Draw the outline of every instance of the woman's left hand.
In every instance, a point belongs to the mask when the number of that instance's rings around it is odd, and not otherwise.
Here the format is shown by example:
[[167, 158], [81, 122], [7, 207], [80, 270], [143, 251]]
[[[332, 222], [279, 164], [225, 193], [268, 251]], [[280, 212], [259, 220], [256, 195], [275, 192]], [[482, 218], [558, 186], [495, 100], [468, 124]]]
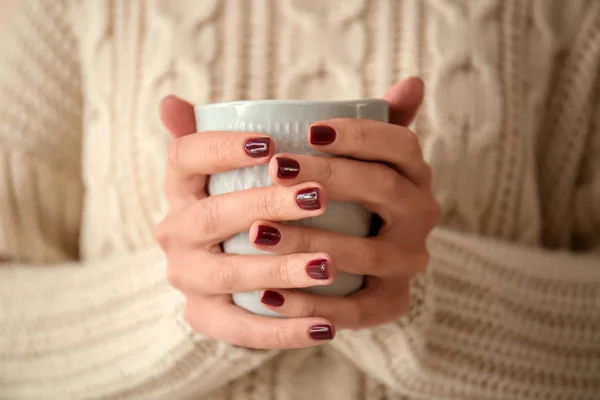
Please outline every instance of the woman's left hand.
[[425, 161], [416, 135], [403, 125], [408, 125], [422, 99], [422, 82], [417, 79], [413, 82], [400, 82], [410, 93], [402, 93], [403, 89], [389, 91], [392, 97], [408, 99], [419, 104], [407, 113], [399, 110], [394, 114], [394, 98], [391, 99], [392, 123], [358, 119], [336, 119], [314, 123], [307, 134], [312, 147], [318, 151], [349, 158], [327, 158], [307, 155], [277, 154], [272, 159], [269, 168], [271, 177], [276, 184], [290, 186], [305, 182], [318, 182], [323, 186], [330, 199], [359, 203], [382, 219], [382, 225], [377, 236], [366, 238], [346, 236], [325, 231], [264, 221], [254, 223], [249, 234], [257, 248], [278, 254], [325, 252], [330, 255], [341, 271], [368, 276], [363, 289], [348, 297], [321, 296], [294, 290], [265, 290], [262, 297], [263, 304], [282, 315], [289, 317], [324, 317], [333, 321], [337, 328], [366, 328], [395, 320], [407, 312], [409, 304], [409, 282], [412, 276], [424, 271], [429, 261], [426, 239], [441, 217], [441, 209], [431, 192], [431, 169]]

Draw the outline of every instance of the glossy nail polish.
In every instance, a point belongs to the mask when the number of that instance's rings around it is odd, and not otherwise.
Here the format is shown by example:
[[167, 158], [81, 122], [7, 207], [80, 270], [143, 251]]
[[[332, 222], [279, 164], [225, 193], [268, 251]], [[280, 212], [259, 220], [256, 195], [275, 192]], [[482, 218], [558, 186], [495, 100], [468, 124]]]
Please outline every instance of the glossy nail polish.
[[257, 244], [265, 246], [273, 246], [279, 243], [281, 239], [281, 235], [279, 231], [275, 228], [270, 226], [260, 225], [258, 227], [258, 232], [254, 242]]
[[250, 157], [257, 158], [264, 157], [269, 154], [269, 147], [271, 139], [269, 138], [263, 137], [261, 138], [256, 138], [248, 140], [245, 144], [244, 148], [246, 152]]
[[308, 210], [317, 210], [321, 208], [319, 196], [320, 192], [318, 188], [308, 188], [297, 192], [296, 197], [296, 202], [301, 209]]
[[308, 263], [306, 269], [307, 273], [311, 278], [319, 280], [325, 280], [329, 278], [328, 268], [327, 267], [329, 262], [325, 259], [318, 259], [312, 261]]
[[309, 330], [309, 334], [312, 339], [317, 340], [329, 340], [333, 339], [333, 331], [331, 326], [322, 324], [324, 325], [316, 325], [312, 326]]
[[266, 290], [263, 294], [261, 301], [264, 304], [274, 307], [281, 307], [284, 303], [284, 297], [279, 293], [274, 291]]
[[310, 143], [314, 145], [328, 145], [334, 142], [336, 138], [336, 131], [332, 128], [328, 126], [320, 125], [315, 126], [310, 126]]
[[300, 165], [296, 160], [289, 158], [279, 157], [276, 159], [278, 167], [277, 173], [277, 177], [281, 179], [292, 179], [297, 177], [300, 171]]

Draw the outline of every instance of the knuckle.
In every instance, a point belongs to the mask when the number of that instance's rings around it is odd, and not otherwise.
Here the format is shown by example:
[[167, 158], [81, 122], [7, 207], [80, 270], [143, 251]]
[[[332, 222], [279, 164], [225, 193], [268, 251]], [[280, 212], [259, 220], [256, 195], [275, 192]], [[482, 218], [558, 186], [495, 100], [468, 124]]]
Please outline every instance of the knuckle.
[[424, 162], [423, 165], [423, 178], [427, 184], [427, 185], [431, 185], [432, 180], [433, 176], [433, 171], [431, 166], [428, 162]]
[[433, 199], [431, 202], [430, 207], [429, 214], [431, 217], [431, 221], [432, 227], [436, 226], [440, 223], [442, 218], [443, 212], [442, 208], [440, 204], [437, 200]]
[[167, 162], [167, 170], [163, 178], [162, 183], [162, 192], [165, 196], [166, 195], [168, 201], [168, 195], [170, 184], [171, 178], [169, 172], [169, 162]]
[[155, 240], [163, 251], [167, 251], [171, 240], [171, 232], [170, 225], [167, 218], [165, 218], [157, 224], [154, 230], [154, 236]]
[[194, 332], [199, 333], [201, 331], [199, 323], [198, 314], [198, 307], [191, 301], [187, 299], [186, 303], [183, 316], [184, 320], [190, 327]]
[[182, 154], [184, 146], [182, 146], [183, 138], [175, 138], [170, 144], [168, 150], [168, 157], [167, 155], [168, 165], [176, 171], [183, 174], [183, 164], [182, 160], [183, 158]]
[[305, 317], [313, 318], [314, 317], [322, 317], [321, 307], [317, 301], [307, 301], [304, 305], [304, 309], [302, 315]]
[[360, 242], [361, 244], [357, 247], [361, 248], [359, 252], [361, 260], [361, 264], [370, 270], [379, 270], [381, 266], [381, 252], [377, 248], [376, 244], [375, 239], [361, 239]]
[[353, 329], [359, 329], [364, 328], [369, 326], [370, 314], [362, 304], [357, 301], [352, 301], [352, 309], [354, 310], [352, 319], [348, 323], [348, 328]]
[[253, 344], [251, 330], [249, 326], [245, 323], [241, 323], [243, 324], [238, 325], [237, 329], [232, 332], [231, 336], [229, 341], [239, 346], [249, 348], [254, 347]]
[[230, 264], [231, 263], [220, 263], [216, 267], [214, 271], [210, 274], [213, 278], [214, 282], [212, 283], [214, 288], [220, 293], [234, 293], [238, 279], [238, 275]]
[[207, 142], [205, 150], [207, 153], [205, 154], [210, 154], [212, 159], [217, 160], [221, 160], [226, 159], [231, 156], [231, 152], [229, 150], [231, 147], [231, 143], [226, 140], [211, 140]]
[[294, 332], [288, 327], [278, 327], [273, 330], [272, 337], [272, 341], [276, 347], [289, 349], [294, 347], [295, 340], [294, 339]]
[[422, 150], [417, 135], [411, 131], [405, 128], [404, 133], [405, 133], [402, 138], [402, 145], [408, 155], [409, 155], [410, 159], [417, 159], [422, 158]]
[[402, 178], [398, 173], [386, 165], [380, 164], [375, 165], [376, 170], [374, 171], [373, 178], [379, 190], [379, 194], [377, 196], [379, 199], [387, 201], [391, 198], [397, 198], [392, 196], [399, 195], [402, 187]]
[[356, 147], [361, 147], [369, 143], [369, 135], [362, 122], [354, 123], [348, 123], [349, 126], [351, 126], [352, 138], [355, 143]]
[[429, 252], [427, 249], [423, 249], [425, 250], [421, 252], [415, 258], [415, 267], [416, 273], [422, 273], [426, 271], [428, 266], [431, 260], [431, 257]]
[[167, 266], [166, 273], [167, 280], [170, 285], [175, 288], [179, 290], [183, 289], [183, 284], [184, 280], [181, 273], [180, 269], [172, 263], [170, 261]]
[[213, 198], [209, 197], [199, 201], [195, 205], [196, 209], [195, 220], [195, 225], [198, 231], [204, 234], [209, 235], [214, 235], [218, 230], [219, 225], [217, 219], [218, 212], [216, 203]]
[[332, 179], [333, 171], [331, 163], [331, 160], [326, 158], [322, 157], [321, 158], [317, 158], [318, 162], [317, 163], [317, 171], [319, 178], [319, 180], [323, 183], [330, 181]]
[[276, 282], [282, 286], [287, 287], [293, 286], [293, 278], [292, 274], [290, 270], [290, 263], [289, 258], [285, 257], [274, 263], [273, 267], [270, 269], [270, 273], [267, 279], [275, 283]]
[[281, 202], [276, 189], [271, 187], [270, 190], [265, 190], [263, 194], [257, 203], [260, 212], [265, 213], [267, 217], [273, 217], [277, 215], [277, 211]]
[[299, 253], [310, 253], [314, 252], [313, 242], [308, 230], [304, 229], [299, 229], [297, 249], [296, 247], [295, 251]]

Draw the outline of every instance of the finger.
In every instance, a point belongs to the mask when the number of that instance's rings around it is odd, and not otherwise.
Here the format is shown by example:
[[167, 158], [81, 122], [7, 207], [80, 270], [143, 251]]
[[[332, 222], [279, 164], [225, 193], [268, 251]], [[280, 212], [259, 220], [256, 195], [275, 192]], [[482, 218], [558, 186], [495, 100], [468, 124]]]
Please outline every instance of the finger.
[[273, 151], [272, 141], [267, 135], [237, 132], [203, 132], [179, 137], [170, 146], [168, 157], [168, 164], [165, 185], [165, 194], [170, 203], [183, 199], [190, 201], [206, 197], [205, 187], [207, 180], [207, 175], [245, 167], [250, 167], [268, 162]]
[[420, 145], [415, 134], [407, 128], [378, 121], [363, 119], [349, 119], [344, 118], [317, 122], [309, 128], [308, 139], [314, 149], [327, 153], [340, 156], [347, 156], [362, 160], [382, 162], [393, 166], [417, 186], [422, 187], [430, 187], [431, 173], [429, 166], [424, 160]]
[[169, 131], [172, 136], [176, 138], [196, 132], [196, 124], [193, 105], [173, 95], [169, 95], [162, 99], [159, 107], [161, 120], [163, 124]]
[[390, 109], [390, 123], [403, 126], [409, 126], [416, 116], [424, 98], [425, 90], [424, 82], [418, 77], [411, 77], [400, 81], [392, 85], [383, 98], [389, 103]]
[[256, 166], [268, 162], [273, 150], [272, 140], [268, 136], [258, 133], [214, 131], [216, 132], [202, 132], [181, 137], [176, 140], [169, 153], [169, 160], [172, 168], [180, 174], [185, 176], [201, 174], [206, 175], [218, 173], [240, 168]]
[[369, 210], [386, 218], [391, 213], [400, 212], [420, 196], [420, 192], [408, 179], [392, 168], [383, 164], [336, 157], [335, 158], [290, 154], [277, 154], [271, 161], [269, 167], [269, 174], [274, 183], [285, 186], [297, 184], [301, 182], [312, 181], [320, 183], [326, 190], [330, 199], [335, 200], [359, 203]]
[[329, 255], [333, 259], [337, 270], [360, 275], [368, 275], [381, 277], [402, 276], [408, 278], [416, 273], [424, 271], [429, 261], [427, 251], [405, 250], [377, 237], [364, 238], [344, 235], [333, 232], [265, 221], [258, 221], [250, 228], [250, 240], [257, 249], [278, 254], [284, 254], [307, 253], [312, 254], [322, 252]]
[[409, 285], [408, 280], [385, 281], [370, 277], [365, 288], [348, 297], [317, 295], [297, 290], [264, 290], [260, 301], [268, 308], [285, 317], [292, 318], [322, 317], [333, 322], [338, 329], [348, 328], [353, 329], [369, 328], [396, 320], [406, 314], [409, 308]]
[[324, 253], [281, 255], [232, 255], [185, 252], [177, 260], [169, 259], [168, 274], [170, 284], [184, 292], [207, 294], [224, 294], [241, 293], [259, 290], [266, 287], [279, 288], [299, 288], [317, 286], [325, 286], [331, 284], [335, 277], [336, 268], [330, 256]]
[[275, 186], [257, 188], [207, 197], [184, 209], [178, 214], [164, 220], [161, 229], [166, 237], [174, 237], [178, 242], [193, 246], [203, 244], [219, 243], [241, 232], [247, 231], [254, 221], [261, 220], [284, 221], [290, 221], [322, 215], [327, 207], [327, 196], [322, 186], [316, 183], [309, 182], [291, 187]]
[[239, 346], [257, 349], [281, 349], [304, 348], [324, 344], [332, 340], [335, 335], [335, 329], [332, 323], [325, 318], [320, 317], [291, 319], [273, 318], [254, 315], [228, 302], [220, 301], [215, 298], [202, 298], [189, 301], [186, 308], [186, 318], [193, 330], [205, 336]]
[[[172, 137], [176, 140], [181, 137], [192, 134], [196, 131], [196, 124], [193, 105], [173, 95], [169, 95], [162, 99], [159, 108], [160, 117], [163, 124], [168, 130]], [[179, 203], [200, 199], [207, 195], [204, 189], [206, 184], [206, 176], [182, 176], [169, 165], [167, 165], [164, 184], [164, 190], [167, 201], [171, 206], [175, 206]], [[172, 150], [175, 144], [172, 144]]]

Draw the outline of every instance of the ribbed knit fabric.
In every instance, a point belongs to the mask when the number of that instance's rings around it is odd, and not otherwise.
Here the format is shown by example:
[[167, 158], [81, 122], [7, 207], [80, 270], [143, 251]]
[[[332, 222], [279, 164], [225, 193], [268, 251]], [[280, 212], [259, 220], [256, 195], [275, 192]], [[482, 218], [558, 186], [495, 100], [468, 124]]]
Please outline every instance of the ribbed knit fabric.
[[[0, 51], [0, 260], [0, 399], [188, 399], [242, 400], [483, 399], [598, 399], [600, 385], [600, 3], [595, 0], [346, 0], [342, 2], [318, 0], [127, 0], [24, 0], [6, 33]], [[284, 98], [336, 99], [380, 96], [395, 79], [415, 74], [425, 78], [428, 95], [414, 127], [434, 172], [434, 190], [444, 209], [443, 225], [430, 236], [431, 263], [427, 272], [413, 280], [410, 314], [394, 323], [368, 330], [340, 332], [330, 345], [296, 351], [252, 351], [194, 335], [181, 316], [185, 300], [166, 283], [163, 257], [153, 241], [153, 227], [167, 209], [161, 190], [168, 136], [158, 120], [157, 105], [162, 96], [171, 92], [198, 103], [243, 99]]]

